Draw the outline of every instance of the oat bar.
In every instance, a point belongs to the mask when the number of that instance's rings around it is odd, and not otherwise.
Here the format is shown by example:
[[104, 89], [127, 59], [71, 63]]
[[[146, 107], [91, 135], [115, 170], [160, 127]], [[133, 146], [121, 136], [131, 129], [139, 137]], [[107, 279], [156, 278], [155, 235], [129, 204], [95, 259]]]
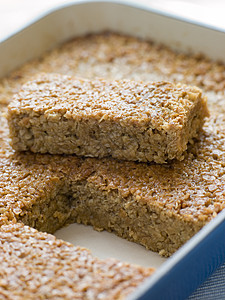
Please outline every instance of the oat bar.
[[72, 155], [64, 155], [36, 154], [29, 152], [14, 152], [8, 145], [8, 133], [6, 120], [1, 118], [0, 127], [3, 131], [0, 138], [0, 226], [12, 222], [21, 222], [42, 231], [53, 233], [58, 229], [68, 224], [75, 222], [93, 226], [97, 230], [106, 230], [126, 239], [140, 244], [153, 251], [159, 252], [162, 256], [169, 256], [174, 252], [220, 212], [225, 206], [224, 196], [225, 184], [224, 168], [225, 154], [220, 149], [224, 148], [225, 134], [225, 117], [216, 117], [214, 112], [214, 116], [206, 123], [205, 130], [201, 133], [197, 142], [191, 146], [183, 161], [176, 161], [166, 164], [150, 164], [110, 159], [82, 158]]
[[207, 95], [210, 114], [194, 143], [189, 144], [183, 161], [174, 160], [166, 164], [149, 164], [115, 160], [111, 159], [79, 158], [73, 155], [66, 156], [33, 154], [29, 152], [14, 152], [8, 144], [8, 129], [4, 118], [0, 117], [0, 226], [10, 220], [23, 223], [43, 231], [53, 232], [68, 223], [75, 222], [92, 225], [97, 230], [107, 230], [127, 239], [138, 243], [165, 256], [170, 255], [225, 208], [225, 100], [224, 96], [225, 76], [225, 65], [200, 56], [178, 54], [166, 47], [131, 37], [110, 33], [79, 37], [44, 55], [42, 59], [30, 62], [3, 79], [0, 85], [0, 104], [4, 112], [14, 93], [20, 89], [21, 83], [25, 83], [37, 72], [52, 72], [72, 74], [77, 77], [93, 78], [103, 76], [108, 79], [125, 78], [148, 81], [155, 80], [184, 81], [191, 85], [201, 86]]
[[165, 82], [143, 83], [145, 82], [127, 80], [107, 81], [102, 79], [88, 80], [56, 74], [41, 74], [38, 78], [25, 84], [9, 106], [8, 113], [8, 118], [13, 148], [20, 151], [30, 150], [34, 152], [57, 154], [75, 154], [81, 156], [85, 156], [102, 158], [108, 156], [119, 159], [147, 162], [154, 161], [158, 163], [163, 163], [174, 158], [181, 160], [189, 142], [197, 135], [204, 122], [204, 118], [208, 115], [206, 100], [199, 88]]
[[20, 224], [11, 224], [0, 229], [0, 289], [1, 299], [89, 299], [124, 299], [131, 293], [149, 276], [153, 273], [154, 269], [141, 267], [126, 263], [121, 262], [115, 259], [107, 259], [101, 260], [92, 256], [91, 252], [84, 248], [72, 245], [56, 238], [49, 234], [39, 232], [27, 226]]

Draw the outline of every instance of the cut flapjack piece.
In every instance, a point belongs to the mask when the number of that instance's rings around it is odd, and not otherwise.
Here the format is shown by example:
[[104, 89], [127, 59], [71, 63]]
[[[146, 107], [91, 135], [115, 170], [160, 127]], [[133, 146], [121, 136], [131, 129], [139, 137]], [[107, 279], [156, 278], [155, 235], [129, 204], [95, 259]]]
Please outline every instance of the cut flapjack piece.
[[107, 81], [102, 79], [88, 80], [56, 74], [41, 74], [36, 79], [25, 84], [9, 106], [8, 113], [8, 119], [13, 148], [20, 151], [30, 150], [34, 152], [57, 154], [73, 154], [99, 158], [109, 156], [120, 159], [148, 162], [153, 161], [164, 164], [167, 160], [175, 159], [182, 160], [189, 141], [196, 137], [204, 122], [204, 118], [208, 115], [206, 100], [199, 88], [182, 85], [177, 85], [167, 82], [146, 83], [127, 80]]
[[133, 292], [145, 279], [153, 273], [154, 269], [141, 267], [119, 261], [115, 259], [107, 259], [101, 260], [92, 256], [89, 250], [80, 247], [76, 247], [70, 244], [56, 238], [49, 234], [43, 233], [22, 224], [10, 224], [12, 225], [2, 226], [0, 230], [0, 261], [1, 265], [0, 274], [0, 293], [3, 299], [94, 299], [123, 299], [129, 294]]
[[0, 225], [10, 222], [21, 222], [42, 231], [46, 231], [52, 233], [66, 224], [75, 222], [92, 225], [96, 230], [106, 230], [124, 238], [138, 243], [165, 256], [169, 256], [174, 252], [220, 212], [225, 206], [224, 196], [225, 184], [224, 167], [225, 151], [220, 150], [225, 148], [225, 117], [212, 112], [212, 116], [207, 121], [198, 141], [190, 146], [183, 161], [176, 161], [166, 164], [150, 164], [125, 161], [120, 161], [113, 159], [80, 158], [74, 155], [65, 155], [35, 154], [28, 152], [14, 152], [7, 144], [7, 138], [8, 132], [5, 118], [0, 118], [0, 126], [3, 130], [0, 140], [0, 200]]

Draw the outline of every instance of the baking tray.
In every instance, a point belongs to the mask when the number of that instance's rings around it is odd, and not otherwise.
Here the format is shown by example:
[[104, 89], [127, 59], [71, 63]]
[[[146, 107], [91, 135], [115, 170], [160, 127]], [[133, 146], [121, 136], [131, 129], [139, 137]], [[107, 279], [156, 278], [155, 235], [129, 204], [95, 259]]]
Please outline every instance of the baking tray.
[[[124, 1], [73, 1], [72, 3], [56, 8], [41, 15], [11, 36], [0, 42], [0, 77], [4, 76], [11, 71], [27, 61], [40, 56], [44, 52], [73, 37], [107, 30], [114, 31], [156, 41], [169, 46], [181, 52], [203, 53], [215, 60], [225, 61], [225, 52], [220, 50], [225, 48], [225, 35], [223, 31], [202, 24], [194, 23], [166, 13], [154, 10], [148, 5], [142, 5], [137, 3]], [[90, 248], [94, 254], [100, 257], [116, 257], [122, 260], [148, 266], [155, 266], [158, 270], [128, 299], [185, 299], [219, 266], [225, 262], [225, 211], [222, 211], [219, 215], [167, 260], [158, 256], [158, 254], [146, 250], [142, 247], [133, 243], [126, 241], [106, 232], [96, 232], [90, 227], [77, 224], [73, 224], [58, 231], [55, 235], [65, 240]]]

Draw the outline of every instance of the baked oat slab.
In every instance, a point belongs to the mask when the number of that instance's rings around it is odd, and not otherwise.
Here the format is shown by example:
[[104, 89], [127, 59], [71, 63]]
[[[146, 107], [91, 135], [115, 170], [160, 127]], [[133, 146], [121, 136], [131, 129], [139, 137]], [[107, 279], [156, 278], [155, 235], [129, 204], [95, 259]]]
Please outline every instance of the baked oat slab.
[[158, 163], [162, 163], [175, 158], [182, 160], [188, 143], [197, 135], [203, 124], [205, 118], [208, 114], [206, 99], [199, 88], [179, 84], [175, 85], [168, 82], [158, 82], [146, 83], [139, 81], [123, 80], [109, 81], [102, 79], [91, 80], [56, 74], [40, 74], [36, 79], [25, 84], [9, 106], [8, 111], [8, 119], [13, 149], [21, 151], [30, 150], [34, 152], [57, 154], [73, 154], [94, 157], [100, 157], [111, 156], [118, 159], [141, 161], [154, 161]]
[[131, 293], [149, 276], [153, 273], [154, 269], [139, 267], [131, 264], [123, 263], [115, 259], [107, 259], [101, 260], [93, 257], [89, 250], [80, 247], [76, 247], [70, 244], [57, 239], [53, 236], [48, 234], [39, 232], [27, 226], [20, 224], [2, 226], [0, 230], [0, 291], [1, 299], [87, 299], [91, 300], [104, 299], [124, 299]]
[[40, 155], [28, 153], [15, 153], [8, 145], [8, 130], [4, 117], [1, 118], [1, 176], [1, 225], [11, 220], [22, 222], [38, 229], [51, 232], [68, 222], [80, 222], [93, 225], [98, 230], [106, 229], [123, 237], [141, 244], [152, 250], [168, 256], [174, 252], [203, 226], [213, 218], [225, 207], [225, 171], [225, 120], [223, 87], [225, 86], [225, 68], [223, 64], [214, 63], [202, 57], [179, 55], [164, 47], [133, 38], [111, 34], [100, 34], [76, 39], [44, 56], [41, 61], [36, 61], [26, 65], [2, 81], [0, 95], [2, 106], [10, 101], [12, 94], [19, 90], [21, 85], [37, 72], [50, 72], [65, 73], [81, 77], [93, 78], [103, 76], [110, 79], [128, 78], [138, 80], [158, 80], [181, 81], [183, 77], [191, 85], [199, 84], [207, 94], [211, 117], [206, 122], [201, 133], [193, 145], [189, 146], [183, 162], [176, 161], [163, 165], [148, 164], [131, 162], [121, 162], [110, 159], [82, 159], [74, 156]]
[[[73, 156], [44, 155], [28, 153], [17, 153], [3, 145], [1, 151], [0, 181], [1, 187], [1, 225], [10, 221], [23, 223], [43, 231], [53, 232], [67, 223], [75, 222], [92, 225], [97, 230], [107, 230], [129, 240], [142, 244], [147, 248], [166, 256], [170, 255], [189, 239], [225, 207], [224, 194], [225, 185], [223, 173], [223, 167], [225, 163], [224, 155], [220, 150], [223, 146], [225, 138], [225, 119], [215, 115], [206, 125], [205, 130], [200, 136], [200, 140], [191, 147], [184, 161], [163, 165], [139, 163], [108, 159], [80, 158]], [[7, 123], [3, 117], [2, 122]]]

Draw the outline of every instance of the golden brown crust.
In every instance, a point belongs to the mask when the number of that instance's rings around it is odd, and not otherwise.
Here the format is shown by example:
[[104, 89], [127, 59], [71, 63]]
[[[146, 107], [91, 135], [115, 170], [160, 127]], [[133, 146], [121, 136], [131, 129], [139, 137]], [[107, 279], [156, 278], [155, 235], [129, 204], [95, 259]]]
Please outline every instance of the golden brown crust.
[[56, 74], [49, 74], [43, 73], [34, 80], [25, 84], [9, 106], [8, 111], [8, 119], [13, 149], [20, 151], [30, 150], [34, 152], [57, 154], [73, 154], [99, 158], [109, 156], [120, 159], [139, 161], [154, 161], [158, 163], [162, 163], [175, 158], [182, 160], [188, 143], [198, 134], [208, 113], [205, 96], [204, 98], [200, 89], [180, 84], [176, 85], [168, 82], [157, 82], [147, 83], [139, 81], [122, 80], [110, 81], [102, 79], [91, 80]]
[[140, 267], [126, 263], [123, 263], [115, 259], [107, 259], [101, 260], [92, 256], [89, 250], [80, 247], [76, 247], [70, 244], [57, 239], [51, 235], [39, 232], [29, 227], [18, 224], [2, 226], [0, 232], [0, 262], [1, 266], [0, 271], [0, 289], [1, 299], [94, 299], [124, 299], [127, 295], [131, 293], [149, 276], [153, 273], [154, 269]]

